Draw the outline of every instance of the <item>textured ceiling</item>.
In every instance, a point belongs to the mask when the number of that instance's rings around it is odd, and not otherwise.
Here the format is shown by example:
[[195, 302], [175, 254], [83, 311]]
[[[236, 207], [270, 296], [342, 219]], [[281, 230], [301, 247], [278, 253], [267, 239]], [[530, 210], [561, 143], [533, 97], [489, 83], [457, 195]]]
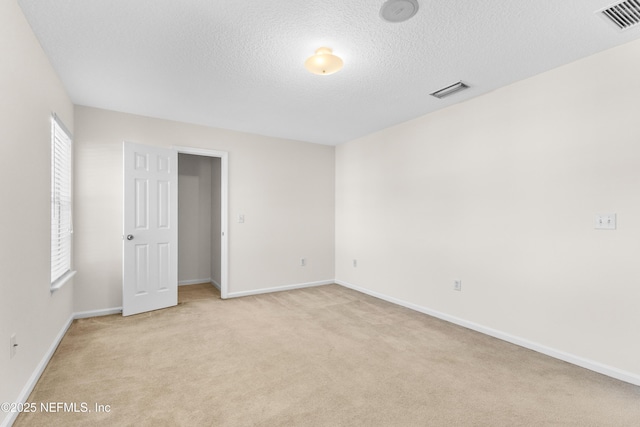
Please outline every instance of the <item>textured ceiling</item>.
[[[312, 1], [268, 0], [18, 0], [21, 7], [75, 104], [291, 139], [327, 144], [341, 143], [411, 119], [617, 45], [640, 38], [640, 27], [621, 32], [594, 12], [611, 4], [611, 0], [429, 0], [419, 0], [420, 9], [415, 17], [403, 23], [393, 24], [381, 20], [378, 13], [384, 0], [318, 0]], [[311, 75], [303, 66], [304, 61], [320, 46], [328, 46], [345, 61], [344, 70], [329, 76]], [[441, 101], [429, 93], [460, 80], [472, 87]]]

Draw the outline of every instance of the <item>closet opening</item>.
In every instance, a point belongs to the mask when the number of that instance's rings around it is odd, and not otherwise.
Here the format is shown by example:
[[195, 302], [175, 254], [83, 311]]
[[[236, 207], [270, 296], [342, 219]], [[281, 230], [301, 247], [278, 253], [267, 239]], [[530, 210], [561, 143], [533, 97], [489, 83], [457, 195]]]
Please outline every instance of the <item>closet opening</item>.
[[226, 298], [226, 169], [226, 156], [216, 156], [217, 152], [208, 152], [204, 155], [187, 152], [200, 150], [178, 149], [178, 303], [199, 299], [212, 298]]

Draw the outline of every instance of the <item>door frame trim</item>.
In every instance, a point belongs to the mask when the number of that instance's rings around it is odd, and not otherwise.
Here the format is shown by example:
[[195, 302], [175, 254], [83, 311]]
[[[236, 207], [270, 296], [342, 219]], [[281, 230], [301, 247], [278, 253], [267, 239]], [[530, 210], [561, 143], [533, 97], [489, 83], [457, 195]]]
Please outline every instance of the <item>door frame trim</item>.
[[220, 290], [222, 299], [228, 298], [228, 151], [223, 151], [199, 148], [180, 146], [173, 146], [172, 148], [179, 154], [186, 154], [197, 155], [207, 157], [215, 157], [221, 159], [221, 233], [221, 277]]

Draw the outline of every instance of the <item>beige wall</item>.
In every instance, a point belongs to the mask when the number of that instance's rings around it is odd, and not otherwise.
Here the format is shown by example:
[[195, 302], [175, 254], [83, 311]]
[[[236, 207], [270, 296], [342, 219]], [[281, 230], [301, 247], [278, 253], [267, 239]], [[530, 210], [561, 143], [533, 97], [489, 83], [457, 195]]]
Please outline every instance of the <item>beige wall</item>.
[[211, 236], [212, 228], [212, 158], [179, 153], [178, 158], [179, 186], [178, 203], [179, 236], [178, 249], [178, 283], [198, 281], [202, 282], [211, 280], [212, 258], [212, 240]]
[[[73, 129], [73, 107], [59, 80], [38, 43], [16, 2], [2, 0], [0, 6], [0, 179], [3, 184], [2, 194], [3, 206], [0, 217], [0, 402], [15, 402], [31, 376], [50, 349], [56, 338], [69, 320], [72, 312], [73, 283], [68, 283], [52, 295], [50, 291], [50, 185], [51, 114], [56, 113], [69, 129]], [[18, 352], [12, 360], [9, 356], [9, 336], [14, 333], [18, 334]], [[0, 412], [0, 424], [6, 414]]]
[[[339, 146], [336, 152], [336, 279], [356, 286], [508, 334], [632, 374], [640, 375], [640, 304], [640, 129], [638, 122], [640, 91], [640, 40], [582, 60], [429, 115]], [[617, 231], [594, 230], [595, 213], [618, 213]], [[452, 291], [453, 279], [462, 279], [462, 292]]]
[[[225, 151], [229, 152], [229, 293], [234, 293], [327, 280], [332, 280], [334, 272], [334, 147], [259, 136], [78, 106], [75, 110], [76, 172], [76, 260], [78, 272], [76, 278], [75, 311], [99, 310], [121, 306], [122, 242], [122, 141], [169, 147], [175, 145]], [[308, 257], [308, 266], [299, 267], [299, 258]], [[236, 217], [244, 213], [247, 222], [239, 224]]]

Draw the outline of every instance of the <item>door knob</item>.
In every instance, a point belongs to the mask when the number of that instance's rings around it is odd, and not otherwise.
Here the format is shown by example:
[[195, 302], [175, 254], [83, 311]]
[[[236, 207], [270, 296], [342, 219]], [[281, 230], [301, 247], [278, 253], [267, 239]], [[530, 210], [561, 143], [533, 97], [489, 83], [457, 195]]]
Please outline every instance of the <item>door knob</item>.
[[126, 236], [127, 240], [133, 240], [134, 238], [135, 237], [131, 234], [130, 234]]

